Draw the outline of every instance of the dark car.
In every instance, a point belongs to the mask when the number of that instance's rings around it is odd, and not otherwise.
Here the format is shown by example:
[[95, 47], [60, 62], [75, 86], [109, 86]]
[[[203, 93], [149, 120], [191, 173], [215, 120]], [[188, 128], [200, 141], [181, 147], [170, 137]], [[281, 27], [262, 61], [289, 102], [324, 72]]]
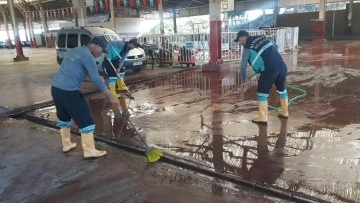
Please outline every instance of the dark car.
[[22, 41], [21, 44], [22, 42], [22, 47], [30, 47], [31, 45], [30, 41]]

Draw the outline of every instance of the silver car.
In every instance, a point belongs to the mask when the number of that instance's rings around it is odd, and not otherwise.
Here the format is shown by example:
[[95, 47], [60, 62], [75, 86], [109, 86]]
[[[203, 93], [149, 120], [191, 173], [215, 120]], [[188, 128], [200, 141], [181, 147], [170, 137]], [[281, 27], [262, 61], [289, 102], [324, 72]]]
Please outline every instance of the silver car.
[[[103, 37], [107, 41], [119, 41], [123, 40], [115, 32], [110, 29], [101, 27], [92, 27], [85, 26], [81, 27], [66, 27], [59, 30], [57, 34], [56, 46], [57, 58], [57, 62], [60, 66], [66, 52], [71, 49], [84, 45], [89, 42], [91, 38], [96, 36]], [[145, 53], [142, 48], [137, 48], [130, 50], [124, 63], [125, 69], [131, 69], [137, 72], [141, 70], [146, 66], [147, 62], [147, 58]], [[98, 68], [101, 72], [102, 68], [103, 57], [97, 57], [96, 60]]]

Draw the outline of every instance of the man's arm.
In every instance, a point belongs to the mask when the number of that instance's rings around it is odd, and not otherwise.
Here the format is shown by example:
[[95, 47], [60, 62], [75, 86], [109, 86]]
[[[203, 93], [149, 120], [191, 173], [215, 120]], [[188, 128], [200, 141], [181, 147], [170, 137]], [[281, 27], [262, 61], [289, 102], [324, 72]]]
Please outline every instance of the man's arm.
[[92, 81], [98, 88], [101, 92], [106, 92], [108, 89], [99, 74], [94, 58], [90, 55], [83, 54], [80, 58], [81, 61], [87, 71], [88, 74]]
[[124, 49], [125, 43], [124, 41], [113, 41], [108, 43], [108, 50], [112, 58], [113, 59], [118, 58], [119, 61], [117, 69], [123, 68], [122, 67], [123, 65], [127, 56], [127, 53], [123, 56], [120, 55], [120, 52]]
[[120, 71], [121, 67], [122, 68], [127, 57], [128, 53], [129, 52], [125, 53], [124, 57], [120, 59], [119, 66], [118, 66]]
[[250, 57], [250, 52], [249, 50], [244, 48], [242, 52], [241, 64], [240, 69], [241, 76], [241, 80], [243, 83], [246, 79], [246, 72], [248, 61]]

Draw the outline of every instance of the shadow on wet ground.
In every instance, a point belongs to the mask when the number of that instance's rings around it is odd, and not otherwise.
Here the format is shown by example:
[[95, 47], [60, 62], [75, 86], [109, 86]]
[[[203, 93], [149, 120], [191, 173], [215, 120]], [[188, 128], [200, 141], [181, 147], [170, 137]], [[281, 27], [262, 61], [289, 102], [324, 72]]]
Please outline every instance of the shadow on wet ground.
[[[246, 85], [240, 83], [239, 74], [236, 69], [223, 73], [203, 73], [197, 70], [193, 70], [168, 76], [144, 83], [130, 86], [135, 98], [130, 104], [131, 120], [148, 143], [180, 159], [198, 163], [219, 172], [226, 173], [260, 183], [277, 186], [333, 202], [355, 202], [360, 200], [359, 173], [360, 130], [360, 107], [360, 69], [357, 65], [360, 61], [357, 57], [360, 51], [360, 43], [329, 42], [321, 44], [304, 43], [298, 52], [287, 54], [284, 57], [289, 69], [288, 83], [302, 88], [308, 92], [306, 97], [296, 101], [290, 105], [290, 120], [277, 119], [275, 111], [269, 111], [269, 124], [265, 126], [251, 124], [251, 119], [257, 109], [256, 96], [256, 78], [252, 78]], [[122, 119], [116, 117], [115, 113], [102, 95], [92, 95], [87, 98], [96, 124], [96, 134], [105, 138], [141, 148], [141, 143]], [[52, 107], [35, 112], [35, 115], [56, 121], [55, 111]], [[269, 103], [277, 107], [279, 103], [275, 90], [272, 90]], [[289, 90], [290, 98], [299, 95], [297, 91]]]

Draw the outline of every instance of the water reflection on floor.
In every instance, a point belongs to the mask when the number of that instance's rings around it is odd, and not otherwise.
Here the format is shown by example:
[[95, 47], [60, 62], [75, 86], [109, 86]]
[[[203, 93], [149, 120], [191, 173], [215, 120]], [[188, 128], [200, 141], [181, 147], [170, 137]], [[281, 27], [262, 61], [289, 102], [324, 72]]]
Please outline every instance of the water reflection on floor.
[[[302, 88], [307, 91], [307, 96], [290, 105], [290, 120], [278, 119], [275, 111], [269, 111], [269, 125], [256, 125], [250, 122], [257, 110], [256, 93], [256, 77], [245, 84], [240, 83], [237, 65], [233, 65], [231, 71], [223, 73], [204, 73], [194, 70], [169, 76], [145, 83], [132, 86], [131, 90], [135, 99], [130, 104], [131, 120], [142, 135], [149, 143], [168, 153], [190, 161], [195, 161], [220, 172], [228, 173], [262, 183], [276, 185], [284, 188], [322, 198], [332, 202], [360, 200], [359, 174], [360, 130], [359, 118], [360, 92], [360, 70], [357, 65], [360, 61], [356, 57], [360, 52], [360, 48], [352, 43], [333, 42], [319, 45], [307, 43], [297, 52], [283, 55], [289, 69], [288, 83]], [[139, 147], [143, 146], [124, 120], [116, 115], [118, 110], [113, 110], [102, 95], [91, 95], [88, 99], [96, 125], [97, 135]], [[276, 92], [272, 89], [269, 103], [274, 106], [279, 106], [279, 101]], [[36, 114], [56, 120], [54, 113], [48, 109]], [[290, 98], [300, 95], [299, 91], [289, 90]]]

